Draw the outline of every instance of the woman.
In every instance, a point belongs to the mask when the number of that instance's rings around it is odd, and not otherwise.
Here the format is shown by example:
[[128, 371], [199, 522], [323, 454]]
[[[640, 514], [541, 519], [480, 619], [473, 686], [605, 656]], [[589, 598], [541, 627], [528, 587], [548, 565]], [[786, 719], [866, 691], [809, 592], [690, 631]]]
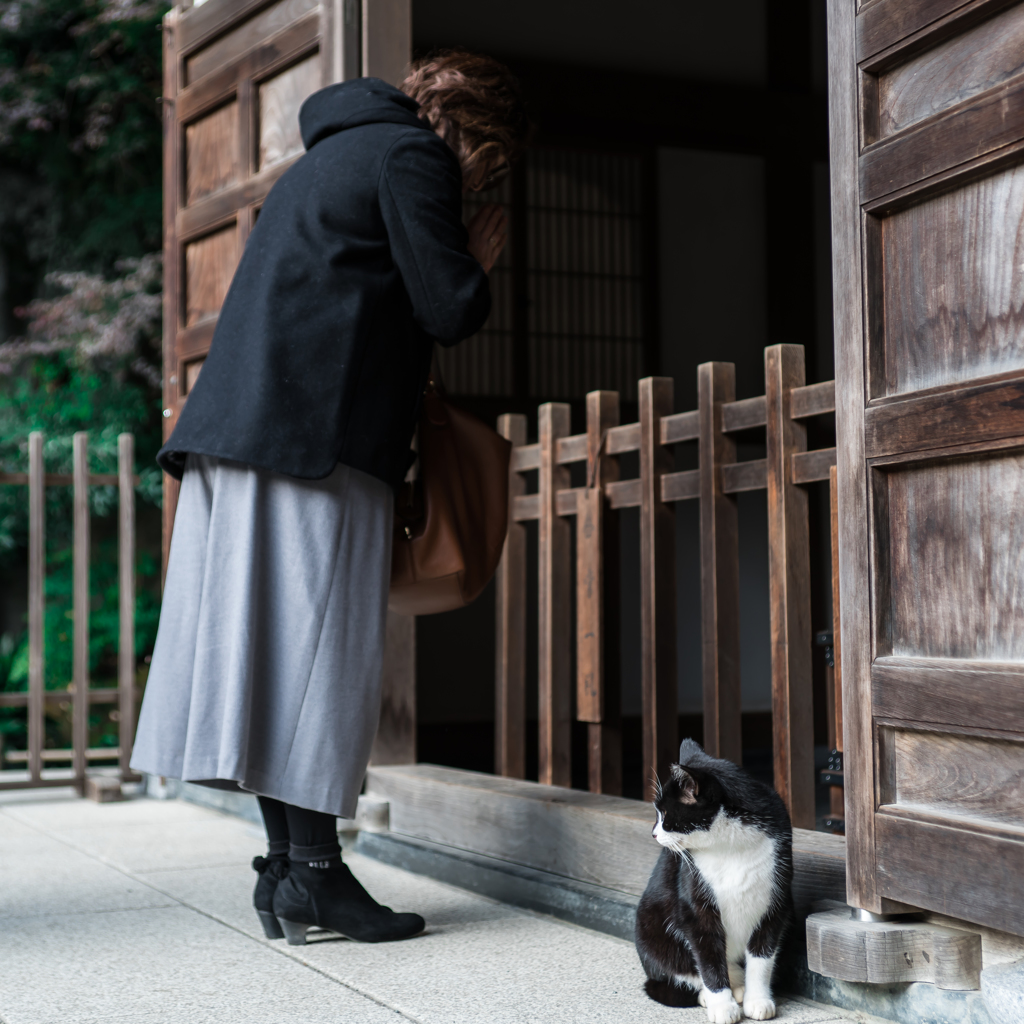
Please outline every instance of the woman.
[[158, 462], [182, 481], [160, 623], [131, 765], [139, 771], [257, 793], [268, 834], [269, 856], [253, 861], [259, 877], [253, 899], [268, 937], [303, 943], [309, 926], [321, 926], [365, 942], [404, 938], [423, 930], [423, 918], [377, 905], [342, 863], [335, 818], [353, 817], [377, 723], [390, 565], [393, 494], [409, 466], [409, 446], [435, 340], [448, 346], [479, 331], [491, 308], [487, 274], [506, 241], [506, 220], [499, 206], [485, 207], [465, 229], [461, 220], [463, 192], [484, 188], [506, 170], [524, 144], [525, 122], [517, 86], [507, 69], [487, 57], [451, 53], [415, 63], [400, 91], [376, 79], [355, 80], [323, 89], [306, 100], [298, 116], [307, 153], [277, 181], [261, 210], [222, 308], [209, 356]]

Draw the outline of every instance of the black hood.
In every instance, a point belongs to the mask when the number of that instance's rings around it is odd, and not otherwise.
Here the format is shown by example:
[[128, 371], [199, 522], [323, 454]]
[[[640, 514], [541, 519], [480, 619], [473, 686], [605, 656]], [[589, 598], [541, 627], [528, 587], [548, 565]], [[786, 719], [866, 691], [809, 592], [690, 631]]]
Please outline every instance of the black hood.
[[393, 123], [429, 129], [429, 125], [417, 117], [418, 103], [396, 88], [376, 78], [360, 78], [328, 86], [307, 97], [299, 112], [299, 120], [303, 144], [307, 150], [326, 137], [346, 129], [373, 123]]

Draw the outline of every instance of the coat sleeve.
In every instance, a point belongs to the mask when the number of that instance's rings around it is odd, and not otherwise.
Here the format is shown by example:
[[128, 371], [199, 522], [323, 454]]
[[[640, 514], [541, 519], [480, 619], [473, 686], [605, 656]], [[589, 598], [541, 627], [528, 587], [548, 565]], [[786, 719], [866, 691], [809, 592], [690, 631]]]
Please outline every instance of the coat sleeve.
[[391, 147], [384, 160], [379, 187], [379, 198], [393, 257], [412, 302], [414, 316], [420, 327], [443, 344], [451, 345], [479, 331], [490, 312], [490, 294], [487, 274], [467, 249], [468, 234], [462, 220], [461, 177], [457, 161], [445, 142], [432, 133], [416, 129], [401, 136]]

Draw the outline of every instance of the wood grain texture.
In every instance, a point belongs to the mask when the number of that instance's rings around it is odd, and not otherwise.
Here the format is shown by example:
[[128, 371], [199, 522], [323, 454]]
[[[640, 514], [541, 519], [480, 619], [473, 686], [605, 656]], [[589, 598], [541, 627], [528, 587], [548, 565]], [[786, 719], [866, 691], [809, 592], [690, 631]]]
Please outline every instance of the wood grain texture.
[[975, 178], [985, 162], [998, 162], [1003, 149], [1019, 143], [1024, 135], [1024, 77], [1017, 77], [965, 104], [923, 121], [912, 130], [886, 139], [868, 148], [860, 159], [859, 180], [861, 202], [866, 204], [898, 192], [906, 199], [916, 193], [927, 192], [933, 180], [957, 168]]
[[29, 472], [27, 481], [29, 490], [28, 559], [28, 693], [27, 734], [30, 781], [35, 784], [41, 780], [42, 752], [45, 740], [44, 706], [45, 678], [45, 647], [44, 643], [46, 558], [45, 529], [46, 524], [43, 446], [42, 432], [32, 431], [28, 440]]
[[762, 490], [767, 487], [767, 460], [760, 459], [724, 465], [721, 469], [723, 491], [727, 494], [734, 494], [747, 491]]
[[640, 423], [634, 423], [621, 426], [609, 431], [606, 445], [608, 453], [614, 455], [639, 450], [640, 446]]
[[232, 224], [185, 246], [185, 276], [186, 280], [185, 313], [186, 325], [190, 326], [203, 319], [215, 316], [221, 308], [240, 256], [238, 247], [236, 226]]
[[723, 468], [736, 462], [736, 444], [722, 429], [722, 406], [735, 400], [735, 364], [711, 362], [698, 365], [698, 396], [700, 419], [699, 471], [700, 493], [702, 667], [704, 748], [712, 756], [742, 763], [740, 666], [738, 510], [735, 499], [723, 491]]
[[881, 403], [870, 407], [863, 413], [867, 457], [877, 459], [928, 449], [949, 448], [1024, 436], [1024, 377], [1014, 376], [1009, 378]]
[[974, 990], [979, 987], [982, 962], [981, 936], [976, 933], [919, 922], [867, 922], [852, 920], [847, 911], [828, 911], [811, 915], [806, 922], [808, 965], [813, 972], [845, 981], [882, 985], [928, 982], [947, 990]]
[[764, 395], [723, 404], [721, 411], [722, 424], [721, 429], [726, 432], [732, 432], [764, 426], [766, 422], [766, 407]]
[[765, 350], [766, 403], [768, 411], [767, 434], [769, 563], [775, 787], [786, 803], [794, 826], [812, 828], [815, 822], [814, 805], [809, 528], [807, 491], [793, 484], [789, 470], [792, 455], [806, 450], [806, 428], [790, 416], [790, 390], [804, 385], [804, 355], [802, 346], [776, 345]]
[[[871, 624], [868, 599], [869, 554], [866, 465], [864, 447], [865, 358], [860, 197], [858, 193], [859, 114], [858, 31], [865, 32], [868, 9], [858, 18], [850, 0], [827, 0], [828, 39], [830, 154], [830, 191], [832, 222], [833, 319], [835, 334], [837, 453], [839, 514], [840, 594], [844, 613], [840, 623], [843, 658], [845, 755], [851, 765], [863, 766], [846, 780], [847, 898], [852, 905], [881, 912], [875, 877], [874, 782], [869, 766], [874, 762], [870, 684]], [[886, 10], [895, 17], [930, 0], [886, 0]]]
[[876, 815], [878, 885], [886, 896], [897, 901], [1024, 936], [1024, 843], [975, 832], [967, 833], [961, 828], [910, 820], [883, 812]]
[[[431, 765], [368, 769], [366, 792], [389, 802], [391, 831], [545, 871], [638, 896], [642, 894], [661, 849], [651, 837], [654, 815], [648, 803]], [[794, 833], [794, 899], [799, 913], [806, 914], [814, 900], [842, 898], [845, 842], [841, 837], [796, 829]]]
[[76, 432], [73, 436], [73, 473], [74, 477], [73, 508], [73, 634], [72, 661], [73, 674], [72, 723], [72, 766], [76, 788], [83, 796], [87, 764], [88, 728], [90, 577], [90, 510], [88, 486], [88, 433]]
[[185, 60], [185, 83], [192, 84], [248, 51], [270, 36], [288, 27], [303, 15], [316, 9], [318, 0], [280, 0], [242, 21], [204, 47], [190, 54]]
[[[831, 581], [832, 615], [832, 666], [826, 668], [826, 698], [830, 747], [835, 750], [843, 752], [842, 666], [841, 657], [839, 567], [838, 533], [839, 529], [837, 468], [834, 462], [829, 472]], [[834, 821], [845, 817], [845, 799], [843, 786], [829, 786], [830, 816]]]
[[588, 456], [588, 434], [580, 434], [559, 439], [556, 452], [556, 459], [561, 466], [587, 460]]
[[896, 656], [1024, 661], [1024, 480], [1024, 453], [1016, 452], [900, 469], [888, 474], [888, 516], [892, 654]]
[[835, 412], [835, 390], [836, 382], [832, 380], [793, 389], [791, 396], [791, 414], [794, 419], [799, 419], [821, 414]]
[[136, 549], [135, 516], [134, 439], [131, 433], [121, 433], [118, 438], [119, 525], [118, 534], [119, 556], [119, 629], [118, 662], [119, 760], [120, 775], [124, 782], [134, 777], [129, 767], [135, 732], [136, 717], [135, 694], [135, 557]]
[[883, 286], [885, 293], [885, 341], [887, 392], [894, 395], [1024, 368], [1024, 238], [1018, 228], [1024, 216], [1024, 167], [1014, 167], [889, 216], [883, 222]]
[[241, 175], [239, 164], [239, 111], [237, 101], [232, 101], [185, 127], [185, 203], [189, 204], [238, 181]]
[[387, 616], [381, 682], [381, 707], [377, 731], [371, 749], [369, 763], [374, 765], [411, 764], [417, 760], [416, 732], [417, 722], [416, 693], [416, 624], [414, 616], [399, 615], [389, 610]]
[[298, 122], [299, 109], [306, 98], [321, 87], [322, 72], [319, 53], [314, 53], [297, 64], [260, 83], [258, 87], [259, 128], [258, 167], [260, 169], [301, 154], [304, 150]]
[[627, 479], [608, 484], [606, 491], [609, 507], [613, 509], [619, 509], [633, 507], [639, 507], [641, 503], [641, 482], [639, 478]]
[[947, 818], [961, 819], [960, 824], [984, 823], [1018, 831], [1024, 839], [1024, 742], [910, 730], [895, 729], [894, 734], [895, 810], [916, 809]]
[[698, 439], [700, 435], [700, 420], [699, 409], [687, 412], [674, 414], [666, 417], [662, 420], [661, 444], [669, 444]]
[[570, 675], [571, 611], [571, 584], [572, 576], [570, 523], [557, 513], [556, 492], [569, 487], [569, 470], [557, 464], [556, 447], [557, 439], [570, 434], [570, 405], [563, 403], [547, 403], [540, 406], [538, 429], [541, 458], [539, 473], [538, 571], [539, 577], [538, 613], [538, 678], [539, 780], [546, 785], [567, 786], [571, 785], [570, 742], [570, 711], [572, 679]]
[[661, 499], [661, 478], [674, 466], [671, 451], [661, 443], [661, 418], [672, 413], [673, 383], [672, 378], [652, 377], [641, 380], [639, 386], [640, 412], [641, 656], [642, 729], [644, 788], [645, 799], [653, 799], [656, 777], [664, 777], [668, 767], [678, 756], [677, 687], [675, 632], [675, 533], [674, 510]]
[[848, 55], [851, 65], [865, 60], [902, 39], [919, 32], [965, 5], [963, 0], [883, 0], [867, 6], [856, 18], [856, 49]]
[[927, 117], [966, 101], [982, 92], [1024, 72], [1024, 5], [1017, 4], [971, 29], [945, 41], [900, 65], [884, 72], [878, 78], [879, 134], [886, 136], [903, 130]]
[[665, 474], [662, 478], [662, 501], [671, 502], [696, 498], [700, 497], [701, 489], [700, 471], [698, 470], [679, 471]]
[[619, 678], [619, 630], [618, 597], [619, 533], [617, 516], [605, 514], [604, 488], [619, 477], [618, 459], [605, 453], [607, 431], [619, 424], [619, 393], [597, 390], [586, 395], [587, 422], [587, 486], [578, 492], [576, 512], [577, 540], [577, 573], [576, 596], [577, 618], [577, 718], [588, 723], [588, 789], [595, 793], [620, 794], [622, 790], [621, 701]]
[[537, 443], [523, 445], [514, 449], [510, 466], [511, 470], [519, 473], [540, 468], [540, 449]]
[[830, 448], [794, 454], [791, 459], [791, 475], [793, 484], [804, 484], [828, 480], [832, 469], [836, 464], [836, 448]]
[[[527, 600], [526, 529], [514, 516], [514, 501], [525, 493], [526, 481], [516, 469], [510, 469], [509, 486], [509, 527], [495, 579], [496, 593], [495, 654], [496, 658], [495, 729], [495, 772], [499, 775], [518, 778], [525, 778], [526, 738], [526, 628]], [[527, 436], [527, 416], [520, 414], [504, 414], [498, 418], [498, 432], [513, 443], [513, 463]]]
[[871, 670], [873, 708], [879, 717], [896, 721], [942, 724], [984, 730], [992, 730], [1024, 733], [1024, 669], [1019, 665], [947, 659], [899, 658], [890, 656], [876, 658]]
[[186, 395], [191, 392], [197, 380], [205, 360], [202, 358], [185, 363], [183, 371], [185, 384], [184, 390]]
[[362, 0], [362, 75], [379, 78], [393, 85], [399, 85], [404, 78], [412, 53], [412, 0]]
[[511, 511], [512, 521], [517, 522], [533, 521], [540, 518], [540, 494], [529, 494], [515, 495], [511, 497]]

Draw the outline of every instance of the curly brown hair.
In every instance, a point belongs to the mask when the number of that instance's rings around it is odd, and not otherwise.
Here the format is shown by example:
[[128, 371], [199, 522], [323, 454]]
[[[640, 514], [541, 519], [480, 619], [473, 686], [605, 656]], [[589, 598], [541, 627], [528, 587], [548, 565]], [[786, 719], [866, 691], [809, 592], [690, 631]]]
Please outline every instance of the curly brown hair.
[[528, 142], [529, 127], [518, 82], [507, 67], [490, 57], [465, 51], [446, 50], [413, 62], [400, 89], [420, 104], [419, 115], [451, 146], [461, 165], [464, 181], [468, 187], [479, 188], [506, 168], [520, 155]]

